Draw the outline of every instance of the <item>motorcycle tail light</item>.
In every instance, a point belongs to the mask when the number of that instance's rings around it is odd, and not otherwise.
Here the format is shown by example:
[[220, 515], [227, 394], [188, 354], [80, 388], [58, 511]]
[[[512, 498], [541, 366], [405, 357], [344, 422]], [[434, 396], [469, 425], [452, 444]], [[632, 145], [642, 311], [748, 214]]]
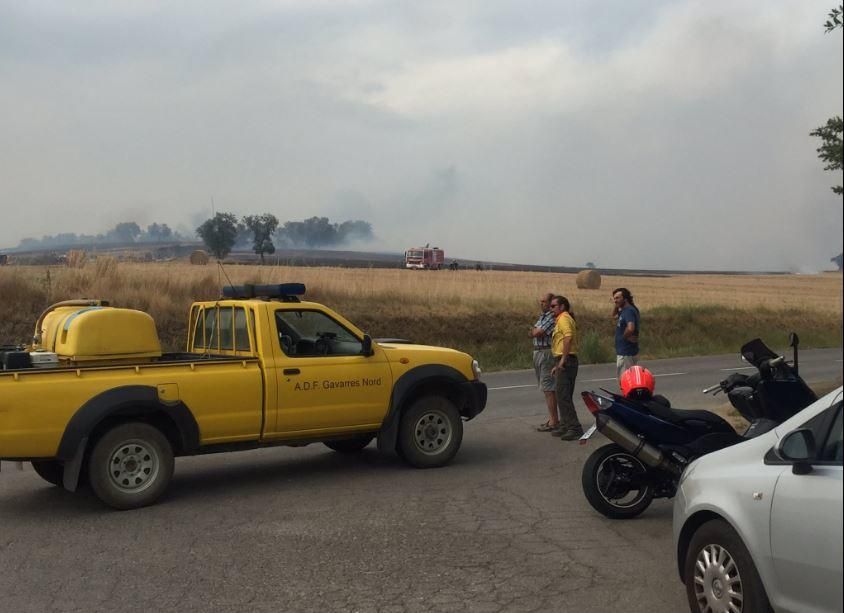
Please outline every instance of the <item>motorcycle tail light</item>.
[[591, 413], [596, 415], [600, 411], [600, 407], [593, 396], [588, 392], [582, 392], [582, 398], [587, 408]]

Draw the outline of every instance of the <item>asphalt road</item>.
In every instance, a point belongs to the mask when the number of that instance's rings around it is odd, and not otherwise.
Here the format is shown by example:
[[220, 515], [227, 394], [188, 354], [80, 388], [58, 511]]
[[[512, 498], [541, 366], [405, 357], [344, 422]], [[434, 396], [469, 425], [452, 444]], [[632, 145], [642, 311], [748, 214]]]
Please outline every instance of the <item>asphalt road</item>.
[[[481, 611], [675, 612], [686, 610], [683, 590], [677, 578], [671, 543], [671, 502], [659, 500], [639, 519], [623, 522], [607, 520], [590, 509], [580, 490], [580, 472], [584, 459], [597, 444], [565, 443], [532, 429], [544, 419], [544, 404], [527, 371], [486, 375], [490, 393], [487, 411], [466, 426], [462, 450], [450, 467], [424, 471], [408, 468], [395, 457], [379, 455], [373, 445], [357, 457], [342, 456], [318, 445], [179, 459], [171, 490], [157, 506], [130, 512], [110, 512], [89, 495], [73, 495], [43, 483], [28, 466], [22, 472], [5, 462], [0, 477], [0, 608], [3, 612], [180, 610], [185, 611]], [[724, 377], [728, 369], [742, 366], [735, 356], [655, 361], [647, 365], [658, 375], [657, 388], [678, 406], [698, 407], [721, 403], [701, 395], [698, 390]], [[811, 382], [841, 377], [841, 349], [802, 353], [801, 370]], [[614, 366], [582, 366], [579, 387], [613, 387]], [[590, 423], [584, 408], [581, 421]]]

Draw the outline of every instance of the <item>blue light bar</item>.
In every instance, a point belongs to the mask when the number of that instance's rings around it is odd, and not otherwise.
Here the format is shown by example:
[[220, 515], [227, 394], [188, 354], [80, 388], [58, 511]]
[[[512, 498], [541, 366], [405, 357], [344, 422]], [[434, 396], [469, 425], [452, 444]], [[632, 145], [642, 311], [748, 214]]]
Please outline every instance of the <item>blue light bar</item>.
[[228, 286], [223, 288], [223, 296], [227, 298], [245, 299], [252, 298], [288, 299], [304, 295], [306, 290], [305, 285], [301, 283], [282, 283], [284, 284], [261, 285], [256, 285], [248, 284], [240, 286]]

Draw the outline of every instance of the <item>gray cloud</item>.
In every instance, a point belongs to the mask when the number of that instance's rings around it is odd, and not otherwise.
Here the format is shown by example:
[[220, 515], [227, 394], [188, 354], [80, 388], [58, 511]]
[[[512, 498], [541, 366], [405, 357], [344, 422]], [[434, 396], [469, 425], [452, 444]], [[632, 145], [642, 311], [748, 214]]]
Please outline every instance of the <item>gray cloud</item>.
[[480, 1], [416, 3], [246, 0], [235, 7], [223, 2], [94, 2], [85, 7], [51, 2], [0, 2], [0, 114], [0, 208], [4, 217], [0, 245], [14, 246], [20, 238], [68, 231], [97, 232], [126, 219], [195, 228], [197, 211], [216, 209], [243, 213], [271, 211], [284, 220], [320, 215], [362, 217], [373, 223], [381, 248], [401, 250], [413, 243], [435, 242], [457, 257], [555, 264], [689, 268], [819, 269], [842, 248], [842, 205], [828, 187], [841, 179], [823, 171], [808, 132], [842, 109], [842, 37], [822, 34], [827, 5], [778, 1], [605, 3]]

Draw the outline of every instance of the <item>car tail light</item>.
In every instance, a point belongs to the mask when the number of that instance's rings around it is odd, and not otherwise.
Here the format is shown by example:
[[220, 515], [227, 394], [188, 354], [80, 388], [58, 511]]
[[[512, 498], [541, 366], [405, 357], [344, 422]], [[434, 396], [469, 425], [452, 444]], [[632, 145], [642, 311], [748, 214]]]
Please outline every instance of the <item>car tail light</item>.
[[600, 411], [600, 407], [598, 403], [594, 397], [588, 392], [584, 391], [582, 394], [582, 398], [587, 408], [592, 414], [596, 414]]

